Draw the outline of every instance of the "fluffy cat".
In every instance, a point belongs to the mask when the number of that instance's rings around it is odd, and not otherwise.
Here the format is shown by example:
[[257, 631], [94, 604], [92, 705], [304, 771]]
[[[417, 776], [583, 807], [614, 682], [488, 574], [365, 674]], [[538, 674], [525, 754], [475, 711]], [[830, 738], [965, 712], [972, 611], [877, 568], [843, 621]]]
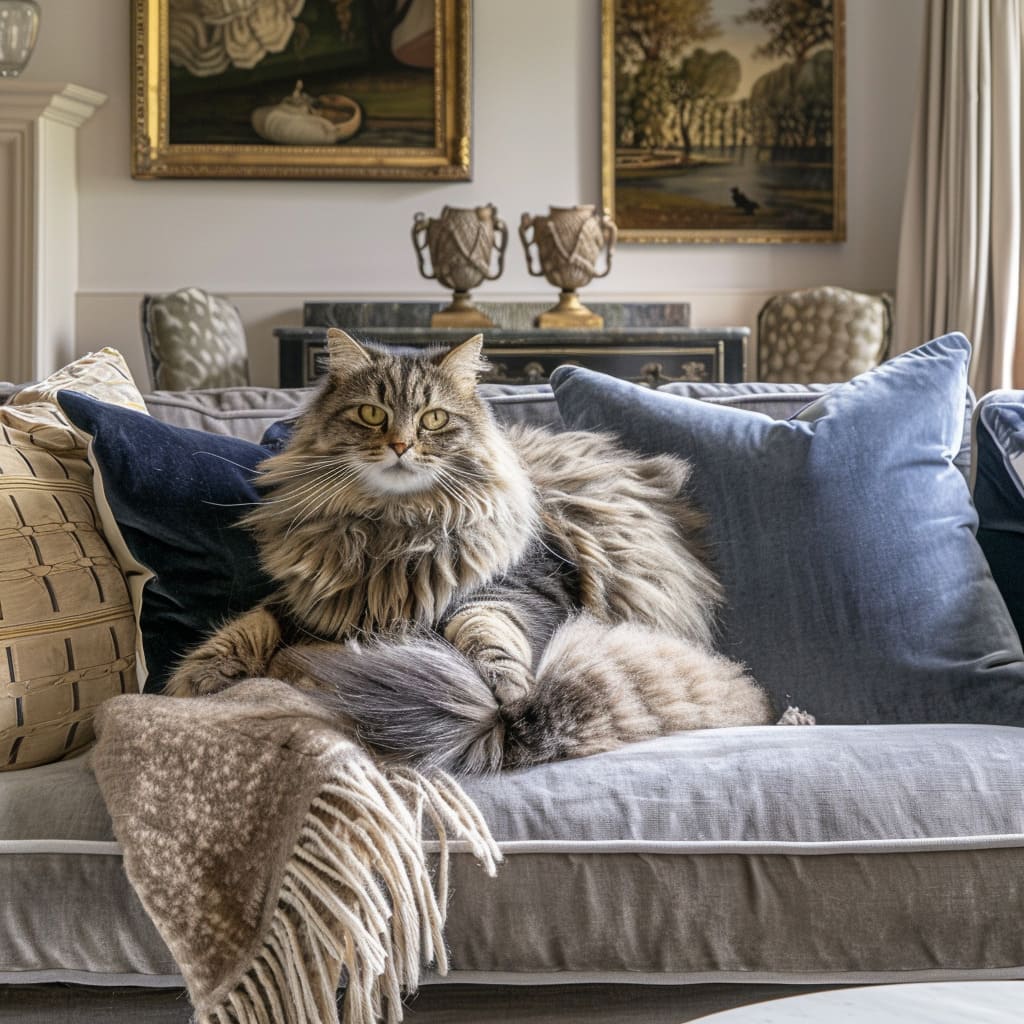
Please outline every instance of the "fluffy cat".
[[322, 389], [298, 422], [286, 450], [262, 463], [260, 484], [267, 498], [245, 518], [258, 540], [263, 567], [278, 586], [272, 600], [225, 625], [183, 660], [168, 689], [179, 695], [207, 694], [248, 676], [277, 675], [312, 689], [370, 746], [384, 755], [460, 772], [489, 771], [590, 754], [681, 729], [767, 723], [773, 719], [768, 698], [740, 666], [712, 652], [713, 622], [721, 591], [698, 548], [702, 518], [685, 499], [688, 465], [670, 456], [639, 457], [600, 434], [499, 428], [476, 392], [482, 340], [479, 335], [446, 352], [399, 356], [361, 345], [339, 330], [329, 332], [330, 370]]

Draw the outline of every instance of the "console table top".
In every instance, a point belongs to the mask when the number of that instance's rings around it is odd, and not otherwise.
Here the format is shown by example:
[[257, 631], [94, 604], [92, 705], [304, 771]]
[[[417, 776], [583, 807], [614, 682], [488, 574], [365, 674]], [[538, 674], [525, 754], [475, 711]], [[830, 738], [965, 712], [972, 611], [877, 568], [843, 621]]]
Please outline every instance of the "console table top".
[[[618, 343], [624, 345], [670, 343], [683, 341], [691, 343], [713, 343], [723, 339], [744, 339], [750, 336], [749, 327], [696, 328], [684, 327], [628, 327], [593, 329], [475, 328], [385, 327], [345, 325], [345, 329], [359, 340], [378, 340], [385, 343], [400, 344], [404, 340], [412, 345], [434, 344], [452, 344], [476, 333], [483, 333], [487, 347], [502, 347], [528, 344], [532, 347], [563, 348], [570, 346], [591, 346], [596, 342], [606, 345]], [[302, 327], [277, 327], [273, 332], [278, 338], [301, 339], [311, 341], [324, 340], [328, 326], [306, 326]]]
[[[305, 326], [353, 328], [399, 327], [417, 329], [430, 329], [431, 315], [444, 309], [447, 303], [443, 301], [383, 301], [349, 302], [308, 301], [304, 304], [303, 319]], [[690, 320], [690, 304], [686, 302], [593, 302], [585, 300], [588, 309], [604, 318], [605, 329], [625, 328], [688, 327]], [[528, 301], [477, 301], [474, 305], [494, 322], [495, 327], [484, 330], [536, 330], [533, 325], [535, 317], [553, 306], [555, 295], [548, 300]]]

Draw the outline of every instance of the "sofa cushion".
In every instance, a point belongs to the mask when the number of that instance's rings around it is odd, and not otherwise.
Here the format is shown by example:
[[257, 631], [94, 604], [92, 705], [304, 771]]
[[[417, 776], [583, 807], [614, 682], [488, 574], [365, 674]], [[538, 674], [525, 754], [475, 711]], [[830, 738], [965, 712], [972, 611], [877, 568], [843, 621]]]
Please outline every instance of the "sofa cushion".
[[[839, 385], [833, 384], [759, 382], [729, 383], [675, 382], [658, 387], [661, 392], [766, 414], [773, 419], [786, 419], [796, 416], [806, 407]], [[963, 412], [963, 426], [959, 448], [954, 458], [954, 462], [966, 480], [970, 478], [972, 463], [972, 420], [977, 401], [972, 389], [967, 388]]]
[[[301, 413], [315, 391], [314, 387], [296, 388], [233, 387], [191, 390], [186, 392], [156, 391], [145, 395], [146, 407], [152, 416], [173, 425], [239, 437], [258, 443], [270, 427], [279, 421], [292, 419]], [[549, 385], [512, 385], [486, 384], [480, 386], [480, 394], [487, 399], [498, 420], [507, 423], [521, 422], [561, 428], [561, 418]]]
[[153, 417], [171, 425], [220, 434], [227, 434], [256, 442], [273, 422], [299, 414], [314, 392], [315, 388], [269, 388], [242, 386], [182, 391], [153, 391], [144, 396], [147, 410]]
[[1020, 636], [1024, 638], [1024, 391], [1001, 390], [986, 395], [978, 406], [975, 435], [977, 454], [973, 495], [979, 518], [978, 539]]
[[172, 426], [145, 415], [68, 392], [58, 399], [69, 418], [91, 438], [90, 457], [103, 491], [97, 493], [105, 530], [132, 585], [141, 636], [140, 673], [146, 692], [159, 692], [182, 656], [223, 621], [254, 606], [270, 593], [271, 585], [260, 569], [254, 537], [236, 525], [241, 515], [259, 499], [252, 482], [256, 465], [270, 453], [260, 446], [238, 438]]
[[[447, 937], [455, 981], [683, 983], [713, 981], [853, 983], [933, 978], [1024, 977], [1024, 931], [1020, 927], [1020, 878], [1024, 868], [1024, 730], [996, 726], [936, 725], [723, 729], [677, 734], [605, 754], [466, 782], [506, 856], [496, 878], [490, 880], [460, 845], [453, 860]], [[83, 758], [0, 778], [0, 983], [44, 981], [181, 986], [174, 964], [127, 883], [105, 808]]]
[[101, 531], [93, 494], [93, 472], [87, 460], [85, 441], [56, 404], [55, 397], [63, 388], [74, 387], [141, 410], [143, 401], [120, 354], [108, 349], [81, 358], [37, 384], [24, 388], [0, 412], [0, 666], [0, 770], [24, 768], [56, 759], [91, 742], [93, 709], [111, 695], [135, 691], [135, 622], [126, 581]]
[[628, 445], [645, 452], [675, 452], [693, 463], [693, 497], [709, 514], [708, 538], [711, 558], [725, 588], [720, 647], [725, 655], [745, 663], [781, 708], [793, 703], [814, 713], [822, 723], [970, 721], [1024, 725], [1024, 652], [973, 533], [978, 524], [965, 480], [952, 463], [961, 441], [970, 345], [961, 335], [949, 335], [902, 355], [826, 393], [790, 420], [775, 421], [748, 411], [650, 391], [577, 367], [560, 367], [552, 377], [562, 415], [572, 427], [612, 430]]

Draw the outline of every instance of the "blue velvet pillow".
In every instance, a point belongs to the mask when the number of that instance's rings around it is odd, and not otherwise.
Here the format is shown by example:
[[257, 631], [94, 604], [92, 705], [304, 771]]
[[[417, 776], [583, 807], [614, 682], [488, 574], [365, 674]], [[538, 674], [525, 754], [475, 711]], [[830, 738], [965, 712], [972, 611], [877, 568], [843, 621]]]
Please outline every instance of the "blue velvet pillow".
[[974, 497], [980, 523], [978, 538], [1020, 636], [1024, 637], [1024, 391], [994, 391], [983, 398], [977, 412], [975, 439], [977, 452]]
[[577, 367], [560, 367], [551, 378], [560, 410], [570, 427], [612, 431], [637, 451], [677, 453], [693, 463], [692, 496], [710, 514], [709, 549], [727, 595], [721, 622], [721, 651], [747, 664], [781, 709], [791, 703], [812, 711], [821, 723], [978, 722], [1024, 725], [1024, 653], [974, 534], [977, 522], [967, 483], [952, 463], [961, 441], [970, 345], [962, 335], [952, 334], [924, 345], [829, 391], [790, 420], [775, 421], [758, 413], [650, 391]]
[[241, 439], [173, 426], [148, 416], [65, 390], [57, 397], [68, 418], [92, 437], [90, 453], [105, 501], [114, 522], [104, 521], [105, 532], [128, 575], [138, 615], [147, 692], [160, 692], [181, 656], [224, 621], [256, 604], [270, 593], [271, 584], [261, 570], [253, 537], [236, 522], [259, 497], [253, 483], [254, 467], [271, 453], [266, 448]]

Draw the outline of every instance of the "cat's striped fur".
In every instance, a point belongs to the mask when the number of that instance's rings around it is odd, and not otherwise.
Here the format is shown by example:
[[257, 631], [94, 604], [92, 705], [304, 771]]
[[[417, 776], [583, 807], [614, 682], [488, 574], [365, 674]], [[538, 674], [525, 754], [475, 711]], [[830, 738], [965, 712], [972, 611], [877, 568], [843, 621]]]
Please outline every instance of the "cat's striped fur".
[[481, 364], [479, 336], [444, 354], [398, 356], [373, 350], [331, 331], [331, 374], [299, 422], [287, 448], [260, 467], [267, 499], [246, 517], [278, 592], [267, 605], [229, 623], [183, 661], [170, 686], [178, 694], [211, 692], [243, 677], [274, 672], [323, 692], [325, 701], [381, 753], [458, 770], [479, 771], [585, 754], [678, 729], [770, 721], [768, 699], [739, 666], [712, 653], [713, 622], [721, 591], [698, 550], [702, 517], [685, 500], [688, 464], [672, 457], [639, 457], [599, 434], [548, 432], [533, 428], [499, 429], [474, 388]]

